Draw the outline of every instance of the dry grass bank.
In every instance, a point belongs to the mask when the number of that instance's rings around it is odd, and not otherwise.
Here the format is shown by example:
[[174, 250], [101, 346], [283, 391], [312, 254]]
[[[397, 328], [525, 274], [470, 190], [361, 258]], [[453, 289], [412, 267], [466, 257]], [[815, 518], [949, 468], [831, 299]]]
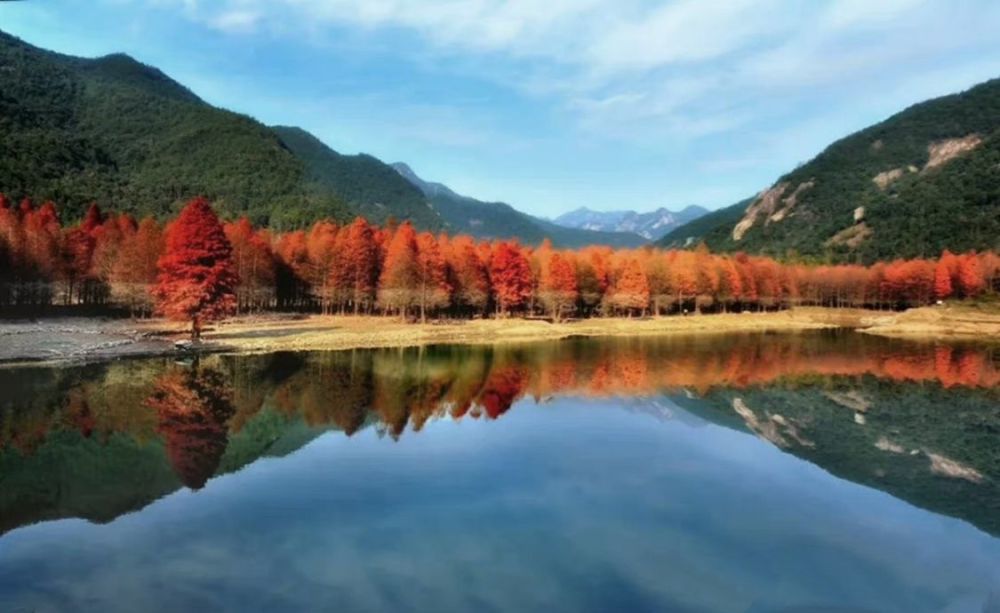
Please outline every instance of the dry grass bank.
[[866, 322], [862, 327], [862, 332], [886, 336], [940, 339], [972, 339], [992, 341], [1000, 341], [1000, 305], [995, 303], [977, 304], [967, 304], [957, 303], [911, 309], [897, 313], [880, 313]]
[[[606, 318], [553, 323], [541, 320], [518, 319], [429, 322], [425, 324], [407, 323], [391, 318], [310, 315], [302, 317], [275, 315], [237, 318], [218, 324], [204, 333], [205, 351], [264, 352], [287, 350], [324, 350], [407, 346], [446, 343], [478, 344], [558, 339], [573, 336], [622, 336], [684, 334], [714, 334], [761, 331], [790, 332], [827, 328], [846, 327], [878, 335], [933, 339], [971, 339], [1000, 341], [1000, 307], [993, 305], [944, 305], [895, 313], [854, 309], [799, 308], [778, 312], [679, 316], [639, 319]], [[161, 320], [137, 322], [91, 318], [60, 318], [36, 321], [0, 322], [0, 362], [106, 359], [130, 356], [174, 354], [174, 341], [188, 338], [182, 326]]]
[[425, 324], [405, 323], [399, 320], [373, 317], [315, 316], [298, 319], [254, 318], [231, 320], [204, 335], [205, 341], [226, 345], [236, 351], [261, 352], [280, 350], [309, 350], [404, 346], [443, 343], [492, 343], [555, 339], [573, 336], [617, 336], [724, 333], [748, 331], [797, 331], [836, 327], [855, 327], [875, 313], [867, 311], [803, 308], [771, 313], [721, 314], [638, 319], [608, 318], [553, 323], [541, 320], [514, 319], [431, 322]]

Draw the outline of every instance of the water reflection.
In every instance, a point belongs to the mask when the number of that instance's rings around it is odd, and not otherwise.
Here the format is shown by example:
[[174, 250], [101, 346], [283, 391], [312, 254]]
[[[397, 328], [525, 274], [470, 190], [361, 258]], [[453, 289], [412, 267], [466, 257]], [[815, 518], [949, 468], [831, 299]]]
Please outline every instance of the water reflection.
[[858, 334], [759, 335], [706, 339], [659, 339], [577, 340], [520, 346], [445, 347], [250, 356], [214, 356], [191, 366], [156, 360], [0, 371], [0, 388], [5, 390], [0, 408], [0, 531], [48, 518], [75, 516], [101, 521], [140, 507], [176, 487], [202, 488], [213, 475], [238, 469], [285, 444], [284, 454], [329, 429], [349, 435], [369, 426], [395, 439], [436, 419], [498, 419], [522, 397], [542, 401], [556, 396], [670, 398], [692, 413], [719, 424], [746, 431], [854, 481], [869, 484], [926, 507], [968, 519], [989, 532], [1000, 535], [1000, 445], [1000, 361], [992, 349], [974, 346], [926, 345], [869, 338]]
[[[755, 605], [707, 610], [778, 610], [767, 604], [801, 601], [763, 597], [765, 586], [740, 587], [749, 551], [758, 571], [784, 577], [811, 559], [832, 577], [846, 577], [858, 569], [886, 592], [913, 590], [921, 581], [928, 593], [907, 602], [948, 601], [932, 584], [983, 585], [990, 573], [963, 574], [944, 563], [932, 580], [878, 566], [882, 555], [909, 569], [914, 532], [926, 535], [928, 552], [941, 550], [950, 540], [958, 558], [993, 559], [994, 543], [890, 504], [849, 482], [866, 485], [935, 513], [963, 520], [992, 535], [1000, 535], [1000, 356], [988, 346], [919, 344], [841, 333], [700, 338], [572, 340], [554, 343], [209, 357], [188, 365], [162, 359], [44, 368], [0, 369], [0, 534], [47, 520], [72, 517], [103, 523], [144, 508], [117, 529], [157, 517], [152, 502], [180, 489], [200, 490], [196, 516], [172, 523], [171, 543], [148, 544], [156, 552], [197, 532], [200, 550], [233, 552], [248, 529], [261, 537], [302, 524], [301, 555], [321, 555], [311, 544], [331, 525], [330, 512], [346, 527], [372, 525], [356, 548], [368, 555], [391, 549], [407, 559], [355, 560], [355, 564], [400, 568], [422, 555], [416, 534], [434, 535], [435, 549], [457, 538], [451, 553], [473, 551], [495, 532], [499, 543], [532, 543], [570, 531], [558, 548], [592, 550], [592, 561], [616, 555], [615, 573], [632, 564], [629, 574], [577, 575], [561, 560], [534, 553], [546, 569], [564, 568], [554, 580], [600, 599], [568, 605], [682, 610], [684, 603], [622, 588], [651, 569], [634, 566], [639, 559], [656, 559], [664, 569], [672, 562], [648, 549], [660, 534], [676, 548], [677, 566], [710, 568], [685, 577], [673, 566], [674, 595], [695, 590], [737, 603], [741, 593], [757, 593]], [[262, 458], [291, 456], [270, 468], [281, 475], [250, 491], [221, 493], [212, 478], [237, 472]], [[474, 425], [484, 438], [435, 436], [433, 423]], [[0, 606], [8, 592], [33, 605], [41, 601], [25, 596], [26, 579], [0, 578]], [[848, 481], [803, 477], [793, 455]], [[803, 575], [793, 589], [817, 594], [830, 585]], [[377, 450], [343, 438], [366, 432], [382, 438]], [[466, 509], [476, 522], [448, 524], [441, 514]], [[608, 408], [628, 408], [646, 421], [622, 423]], [[851, 520], [853, 505], [894, 514]], [[0, 546], [18, 544], [33, 531], [23, 529], [0, 537]], [[382, 514], [393, 508], [407, 509], [398, 524], [386, 524]], [[331, 441], [342, 441], [340, 466], [330, 466]], [[240, 560], [280, 555], [269, 549], [243, 552]], [[733, 592], [704, 583], [718, 574]], [[814, 602], [886, 602], [859, 597]], [[321, 546], [325, 556], [345, 545], [330, 541]], [[562, 408], [557, 412], [531, 411], [533, 403]], [[510, 576], [513, 567], [498, 564], [498, 581]], [[900, 537], [877, 546], [875, 534], [884, 533]], [[461, 450], [482, 445], [488, 460]], [[95, 561], [65, 559], [73, 568], [86, 568]], [[905, 514], [911, 534], [890, 519]], [[433, 512], [426, 506], [430, 497], [446, 508]], [[590, 542], [606, 526], [619, 531]], [[645, 530], [640, 537], [622, 532], [624, 526]], [[165, 558], [176, 566], [192, 552]], [[690, 438], [670, 429], [679, 424], [694, 434]], [[862, 569], [846, 553], [868, 560]], [[386, 585], [369, 589], [388, 598]], [[216, 522], [201, 519], [221, 508]]]
[[234, 413], [233, 394], [225, 375], [214, 369], [195, 366], [182, 370], [172, 369], [156, 378], [153, 391], [145, 405], [156, 411], [158, 422], [157, 430], [163, 437], [170, 462], [181, 482], [191, 489], [201, 489], [216, 471], [227, 446], [228, 438], [228, 421]]

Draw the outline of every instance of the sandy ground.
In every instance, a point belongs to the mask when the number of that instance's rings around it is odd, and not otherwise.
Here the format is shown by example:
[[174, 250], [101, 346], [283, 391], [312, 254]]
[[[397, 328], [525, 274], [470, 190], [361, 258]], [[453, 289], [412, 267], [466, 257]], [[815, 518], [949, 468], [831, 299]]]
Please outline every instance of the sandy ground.
[[[991, 311], [959, 306], [939, 306], [894, 313], [850, 309], [798, 308], [780, 312], [702, 315], [639, 319], [596, 319], [556, 323], [539, 320], [514, 319], [435, 322], [424, 324], [405, 323], [397, 319], [369, 317], [309, 316], [302, 317], [271, 315], [231, 319], [206, 331], [200, 351], [263, 352], [282, 350], [313, 350], [405, 346], [441, 343], [490, 343], [556, 339], [571, 336], [615, 336], [724, 333], [746, 331], [797, 331], [836, 327], [858, 328], [866, 333], [927, 338], [971, 338], [1000, 341], [1000, 309]], [[0, 362], [54, 361], [110, 358], [177, 353], [173, 342], [187, 338], [181, 326], [160, 320], [135, 321], [88, 318], [63, 318], [32, 321], [0, 321]]]
[[155, 337], [156, 329], [163, 322], [149, 322], [141, 324], [125, 320], [80, 317], [31, 320], [16, 320], [0, 321], [0, 362], [87, 359], [97, 359], [162, 354], [173, 350], [173, 340]]
[[881, 313], [862, 322], [862, 332], [887, 336], [944, 339], [976, 339], [995, 342], [1000, 342], [1000, 305], [979, 306], [956, 304], [946, 304], [937, 306], [917, 308], [897, 313]]

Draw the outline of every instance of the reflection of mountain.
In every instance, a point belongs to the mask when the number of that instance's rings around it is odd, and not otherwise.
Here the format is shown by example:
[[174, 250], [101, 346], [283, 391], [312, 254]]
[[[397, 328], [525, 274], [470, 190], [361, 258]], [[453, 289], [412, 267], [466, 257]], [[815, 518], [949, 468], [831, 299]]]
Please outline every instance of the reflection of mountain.
[[186, 485], [197, 489], [213, 476], [234, 472], [262, 457], [290, 454], [328, 430], [350, 434], [372, 426], [395, 439], [436, 419], [498, 419], [525, 396], [541, 400], [555, 396], [618, 397], [623, 408], [665, 420], [698, 418], [752, 433], [839, 476], [880, 489], [924, 507], [966, 519], [995, 534], [1000, 533], [1000, 460], [994, 440], [1000, 429], [1000, 366], [989, 352], [972, 347], [937, 347], [843, 333], [748, 335], [712, 338], [582, 339], [526, 345], [436, 347], [257, 356], [211, 356], [195, 369], [161, 359], [59, 368], [0, 370], [0, 526], [0, 532], [28, 523], [65, 516], [107, 521]]
[[1000, 457], [996, 440], [1000, 427], [1000, 389], [946, 388], [936, 384], [898, 384], [870, 377], [856, 378], [835, 377], [801, 385], [765, 387], [740, 390], [723, 389], [711, 391], [702, 398], [674, 397], [675, 402], [695, 414], [719, 424], [751, 432], [790, 453], [807, 460], [844, 479], [873, 487], [932, 511], [964, 519], [993, 535], [1000, 535]]

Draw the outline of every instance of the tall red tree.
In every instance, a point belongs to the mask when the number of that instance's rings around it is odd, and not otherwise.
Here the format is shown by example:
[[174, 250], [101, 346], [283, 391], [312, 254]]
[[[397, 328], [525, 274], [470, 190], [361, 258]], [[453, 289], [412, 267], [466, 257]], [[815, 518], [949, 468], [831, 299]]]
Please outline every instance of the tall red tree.
[[558, 252], [552, 252], [549, 257], [547, 265], [543, 266], [543, 274], [539, 286], [539, 294], [542, 301], [550, 310], [555, 321], [559, 321], [564, 312], [574, 307], [578, 296], [578, 287], [575, 268], [568, 257]]
[[511, 310], [521, 308], [531, 297], [533, 285], [533, 280], [529, 262], [519, 245], [515, 242], [500, 242], [493, 251], [490, 266], [490, 275], [500, 314], [506, 314]]
[[489, 278], [487, 268], [480, 255], [471, 237], [461, 235], [449, 241], [446, 255], [450, 276], [450, 282], [453, 288], [453, 297], [457, 307], [467, 309], [474, 313], [481, 313], [486, 309], [489, 299]]
[[358, 216], [353, 223], [342, 231], [338, 245], [341, 251], [340, 267], [332, 273], [347, 302], [351, 304], [355, 314], [359, 314], [362, 308], [368, 306], [373, 302], [378, 278], [378, 246], [373, 228], [366, 220]]
[[447, 278], [447, 265], [444, 257], [434, 236], [428, 232], [423, 232], [417, 238], [418, 290], [417, 302], [419, 306], [421, 321], [426, 321], [426, 314], [429, 309], [445, 307], [449, 304], [451, 288]]
[[277, 256], [275, 281], [277, 298], [279, 308], [301, 308], [309, 302], [310, 292], [308, 279], [309, 275], [309, 256], [305, 231], [298, 230], [280, 235], [277, 240], [275, 250]]
[[401, 316], [405, 318], [409, 308], [416, 303], [420, 278], [416, 232], [408, 221], [398, 227], [389, 243], [384, 266], [380, 277], [378, 299], [385, 308], [398, 310]]
[[963, 297], [970, 298], [978, 296], [985, 287], [985, 283], [979, 260], [975, 253], [967, 253], [959, 257], [957, 278]]
[[113, 272], [114, 284], [114, 294], [127, 304], [133, 316], [138, 313], [149, 314], [152, 310], [152, 289], [156, 281], [158, 271], [157, 262], [163, 250], [164, 241], [163, 230], [153, 217], [147, 217], [140, 222], [136, 231], [125, 239]]
[[235, 310], [238, 279], [232, 259], [232, 248], [219, 220], [206, 199], [196, 198], [187, 204], [178, 217], [166, 230], [165, 251], [158, 262], [158, 283], [154, 291], [159, 312], [171, 319], [190, 322], [192, 341], [200, 340], [203, 323], [221, 319]]
[[613, 306], [624, 311], [630, 315], [635, 311], [644, 312], [648, 306], [650, 294], [649, 286], [641, 265], [637, 258], [632, 257], [626, 260], [621, 270], [617, 276], [613, 292], [610, 299]]
[[233, 259], [236, 273], [240, 281], [237, 287], [237, 308], [242, 311], [269, 306], [272, 300], [275, 277], [275, 260], [271, 247], [270, 235], [265, 231], [255, 229], [248, 218], [244, 217], [235, 222], [224, 225], [224, 230], [233, 248]]
[[339, 268], [338, 254], [336, 247], [338, 236], [338, 228], [334, 223], [327, 221], [319, 221], [313, 225], [306, 237], [306, 244], [308, 256], [307, 280], [315, 297], [319, 300], [322, 312], [327, 313], [332, 309], [336, 287], [332, 284], [333, 278], [333, 272]]
[[954, 255], [945, 249], [935, 267], [934, 288], [935, 297], [940, 300], [946, 299], [952, 295], [954, 288], [953, 289], [952, 279], [957, 267], [957, 261]]

